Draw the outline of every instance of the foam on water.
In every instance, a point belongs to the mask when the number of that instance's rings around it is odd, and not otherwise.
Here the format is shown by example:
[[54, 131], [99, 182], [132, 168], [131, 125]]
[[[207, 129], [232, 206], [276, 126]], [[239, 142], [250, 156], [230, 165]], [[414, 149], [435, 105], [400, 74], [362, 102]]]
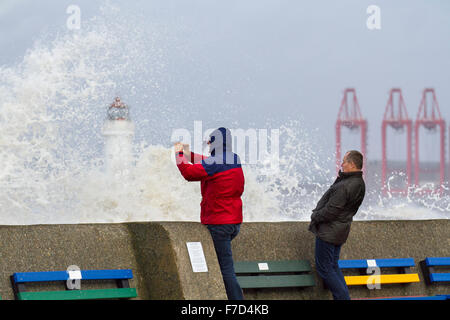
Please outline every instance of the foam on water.
[[[160, 74], [164, 68], [164, 49], [154, 44], [162, 31], [140, 28], [138, 23], [132, 26], [116, 22], [119, 18], [117, 8], [106, 6], [100, 15], [85, 23], [79, 32], [67, 32], [41, 39], [25, 54], [22, 62], [16, 65], [0, 67], [0, 159], [3, 167], [0, 173], [0, 224], [35, 224], [142, 221], [199, 221], [200, 185], [184, 181], [173, 161], [173, 152], [169, 146], [171, 131], [158, 128], [160, 142], [142, 142], [134, 147], [134, 159], [126, 179], [112, 175], [105, 171], [101, 130], [107, 106], [118, 92], [135, 92], [138, 85], [161, 90], [153, 75]], [[307, 131], [300, 120], [286, 122], [280, 128], [280, 171], [275, 173], [267, 171], [267, 162], [243, 166], [246, 181], [243, 199], [245, 221], [308, 220], [317, 200], [334, 180], [335, 172], [326, 168], [334, 163], [334, 155], [320, 148], [320, 130]], [[447, 196], [398, 199], [386, 199], [381, 197], [379, 190], [368, 190], [368, 197], [356, 218], [365, 220], [376, 219], [414, 219], [449, 218], [450, 202]], [[176, 115], [163, 108], [157, 113], [148, 112], [153, 124]], [[136, 134], [141, 129], [145, 119], [136, 122]]]

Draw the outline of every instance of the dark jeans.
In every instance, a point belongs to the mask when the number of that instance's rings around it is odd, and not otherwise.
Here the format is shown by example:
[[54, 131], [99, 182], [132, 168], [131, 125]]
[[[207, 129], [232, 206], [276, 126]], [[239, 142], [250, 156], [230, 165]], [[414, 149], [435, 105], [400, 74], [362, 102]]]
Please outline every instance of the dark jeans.
[[317, 237], [316, 236], [315, 249], [315, 258], [316, 270], [327, 286], [330, 289], [335, 300], [350, 300], [348, 289], [343, 275], [338, 265], [339, 255], [340, 255], [341, 245], [335, 245], [324, 241]]
[[232, 256], [231, 243], [234, 237], [236, 237], [240, 230], [240, 224], [226, 224], [224, 225], [207, 225], [211, 235], [215, 248], [223, 279], [228, 299], [231, 300], [243, 300], [243, 295], [242, 290], [236, 278]]

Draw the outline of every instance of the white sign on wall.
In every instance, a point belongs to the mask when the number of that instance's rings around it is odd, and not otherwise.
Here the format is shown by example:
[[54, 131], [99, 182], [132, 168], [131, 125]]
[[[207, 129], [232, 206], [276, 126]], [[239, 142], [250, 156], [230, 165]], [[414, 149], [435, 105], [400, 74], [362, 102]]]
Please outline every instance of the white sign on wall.
[[187, 247], [192, 267], [194, 273], [195, 272], [208, 272], [208, 270], [203, 250], [201, 242], [186, 242]]

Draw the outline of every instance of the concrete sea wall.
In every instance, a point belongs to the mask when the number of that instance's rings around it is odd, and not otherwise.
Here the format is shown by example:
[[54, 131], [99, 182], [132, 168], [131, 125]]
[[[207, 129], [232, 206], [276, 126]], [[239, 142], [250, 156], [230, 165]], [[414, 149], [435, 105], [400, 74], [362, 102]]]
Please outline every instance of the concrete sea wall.
[[[132, 269], [134, 274], [131, 286], [137, 288], [139, 299], [227, 299], [212, 241], [207, 228], [196, 222], [144, 222], [140, 223], [56, 225], [0, 226], [0, 296], [4, 299], [14, 299], [9, 277], [15, 272], [58, 270], [66, 270], [69, 265], [76, 265], [83, 269]], [[414, 258], [416, 265], [411, 271], [419, 273], [421, 283], [382, 285], [380, 290], [369, 290], [366, 286], [350, 287], [351, 298], [358, 298], [382, 296], [449, 294], [448, 285], [426, 286], [418, 262], [428, 256], [450, 256], [450, 220], [422, 220], [418, 221], [354, 221], [348, 241], [341, 250], [341, 259]], [[252, 289], [244, 291], [246, 299], [331, 299], [331, 294], [323, 289], [314, 268], [314, 235], [307, 231], [308, 222], [280, 222], [276, 223], [257, 222], [243, 224], [240, 233], [233, 242], [234, 260], [281, 260], [306, 259], [310, 261], [316, 278], [317, 286], [308, 288], [264, 289]], [[193, 273], [185, 242], [201, 242], [209, 272]], [[43, 285], [30, 285], [28, 290], [55, 290], [64, 288], [62, 283], [51, 283]], [[113, 282], [105, 284], [93, 281], [82, 281], [82, 288], [87, 289], [114, 286]]]

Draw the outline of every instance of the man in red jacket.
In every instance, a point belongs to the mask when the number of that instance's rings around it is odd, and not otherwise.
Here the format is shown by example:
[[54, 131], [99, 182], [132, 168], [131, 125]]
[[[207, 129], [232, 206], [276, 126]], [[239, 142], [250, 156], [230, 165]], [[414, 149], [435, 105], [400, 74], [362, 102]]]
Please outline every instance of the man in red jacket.
[[[221, 127], [212, 132], [208, 142], [211, 156], [207, 157], [189, 152], [189, 146], [179, 143], [175, 143], [175, 151], [177, 166], [184, 178], [188, 181], [200, 181], [202, 198], [201, 205], [201, 223], [206, 225], [212, 237], [222, 274], [228, 299], [233, 300], [243, 300], [242, 290], [235, 276], [231, 246], [231, 242], [239, 232], [242, 221], [242, 203], [241, 196], [244, 190], [245, 181], [239, 156], [231, 151], [232, 143], [232, 137], [229, 129]], [[185, 156], [189, 157], [190, 163]]]

